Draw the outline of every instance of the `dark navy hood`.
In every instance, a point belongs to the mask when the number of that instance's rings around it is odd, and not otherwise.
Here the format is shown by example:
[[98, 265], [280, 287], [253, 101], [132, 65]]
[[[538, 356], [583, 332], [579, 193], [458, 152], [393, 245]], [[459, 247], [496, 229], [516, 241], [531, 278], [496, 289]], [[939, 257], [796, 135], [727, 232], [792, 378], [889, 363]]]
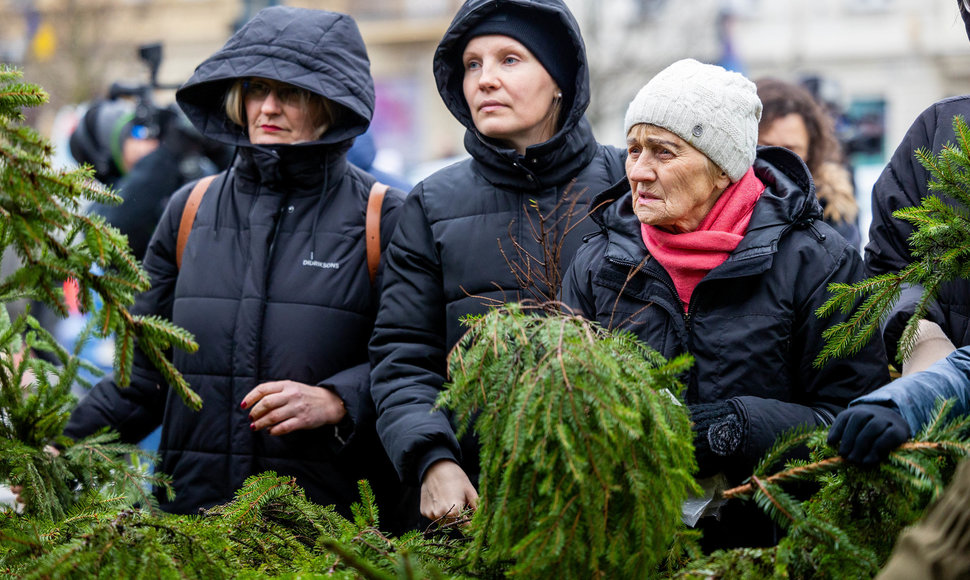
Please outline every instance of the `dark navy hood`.
[[[434, 58], [434, 72], [439, 92], [447, 108], [467, 128], [463, 144], [472, 158], [472, 167], [496, 187], [520, 191], [538, 191], [548, 187], [558, 187], [568, 182], [595, 157], [597, 146], [590, 124], [584, 115], [590, 100], [588, 62], [578, 23], [561, 0], [468, 0], [459, 10], [438, 46]], [[564, 103], [558, 132], [545, 142], [529, 146], [522, 155], [505, 143], [484, 137], [476, 129], [462, 91], [464, 69], [461, 59], [466, 34], [495, 11], [511, 7], [543, 13], [543, 21], [553, 20], [563, 26], [557, 37], [568, 38], [563, 44], [559, 58], [575, 60], [575, 77], [572, 103]]]
[[339, 119], [316, 143], [333, 144], [346, 142], [348, 148], [351, 139], [365, 132], [373, 116], [375, 95], [366, 48], [355, 21], [348, 15], [327, 11], [281, 6], [274, 6], [262, 10], [226, 42], [223, 47], [199, 65], [192, 76], [176, 93], [177, 102], [194, 125], [206, 136], [230, 145], [251, 146], [244, 128], [232, 122], [225, 113], [225, 94], [236, 79], [255, 76], [295, 85], [327, 98], [340, 106]]
[[588, 62], [578, 23], [562, 0], [468, 0], [459, 10], [439, 44], [434, 55], [434, 73], [439, 93], [450, 112], [471, 132], [478, 135], [462, 91], [463, 68], [461, 62], [465, 34], [492, 13], [505, 8], [514, 7], [543, 12], [560, 22], [563, 30], [562, 36], [571, 39], [571, 45], [561, 47], [560, 59], [572, 59], [576, 61], [576, 73], [574, 83], [573, 100], [563, 112], [564, 120], [559, 133], [569, 132], [582, 120], [590, 99]]

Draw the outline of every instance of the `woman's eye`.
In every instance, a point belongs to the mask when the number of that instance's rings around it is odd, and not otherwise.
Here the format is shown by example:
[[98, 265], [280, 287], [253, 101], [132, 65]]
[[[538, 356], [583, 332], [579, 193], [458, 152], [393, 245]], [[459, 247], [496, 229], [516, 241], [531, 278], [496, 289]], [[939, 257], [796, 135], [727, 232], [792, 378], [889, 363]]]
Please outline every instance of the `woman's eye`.
[[249, 81], [244, 84], [245, 95], [259, 99], [267, 97], [271, 89], [268, 84], [258, 81]]
[[465, 64], [465, 69], [468, 70], [474, 70], [480, 67], [480, 63], [476, 61], [470, 61]]
[[502, 61], [506, 64], [514, 64], [520, 60], [516, 57], [512, 56], [508, 56]]

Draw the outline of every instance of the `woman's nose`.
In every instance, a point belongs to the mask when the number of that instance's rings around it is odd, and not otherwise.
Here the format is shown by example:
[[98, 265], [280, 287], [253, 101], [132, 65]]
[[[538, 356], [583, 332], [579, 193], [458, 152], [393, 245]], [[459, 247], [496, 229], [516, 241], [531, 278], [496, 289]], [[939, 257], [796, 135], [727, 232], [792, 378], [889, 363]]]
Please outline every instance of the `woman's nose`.
[[498, 82], [498, 77], [496, 73], [495, 68], [487, 64], [483, 64], [479, 76], [479, 83], [480, 87], [494, 88]]
[[280, 102], [275, 89], [271, 89], [267, 95], [264, 99], [261, 107], [264, 112], [275, 112], [280, 110]]
[[639, 158], [633, 163], [628, 166], [628, 176], [631, 180], [638, 181], [652, 181], [656, 179], [656, 172], [653, 164], [648, 155], [641, 154]]

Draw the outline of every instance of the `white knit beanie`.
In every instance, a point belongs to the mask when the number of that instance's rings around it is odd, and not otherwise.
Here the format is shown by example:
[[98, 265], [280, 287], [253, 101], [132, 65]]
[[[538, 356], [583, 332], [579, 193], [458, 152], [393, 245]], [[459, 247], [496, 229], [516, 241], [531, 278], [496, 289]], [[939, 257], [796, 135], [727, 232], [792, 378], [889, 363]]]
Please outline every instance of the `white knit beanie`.
[[638, 93], [627, 109], [625, 117], [625, 135], [636, 124], [645, 123], [657, 126], [672, 132], [703, 153], [727, 174], [733, 183], [738, 181], [754, 163], [762, 105], [757, 93], [755, 84], [742, 75], [715, 65], [703, 64], [693, 59], [683, 59], [672, 64], [652, 78]]

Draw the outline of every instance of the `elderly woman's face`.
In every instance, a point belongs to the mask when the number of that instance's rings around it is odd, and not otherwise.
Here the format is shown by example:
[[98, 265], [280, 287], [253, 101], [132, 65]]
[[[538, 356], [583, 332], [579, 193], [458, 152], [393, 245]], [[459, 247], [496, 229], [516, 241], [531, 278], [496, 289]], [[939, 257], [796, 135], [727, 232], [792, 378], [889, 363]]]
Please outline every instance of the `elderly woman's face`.
[[632, 192], [633, 210], [642, 223], [662, 228], [675, 233], [694, 231], [714, 205], [720, 194], [730, 183], [730, 179], [722, 172], [714, 172], [711, 163], [706, 156], [672, 132], [652, 125], [639, 124], [632, 127], [628, 135], [627, 144], [626, 173]]
[[244, 102], [247, 119], [249, 140], [255, 144], [292, 144], [318, 139], [326, 130], [326, 125], [318, 125], [316, 120], [320, 118], [322, 105], [312, 93], [301, 88], [267, 79], [253, 78], [243, 84]]

